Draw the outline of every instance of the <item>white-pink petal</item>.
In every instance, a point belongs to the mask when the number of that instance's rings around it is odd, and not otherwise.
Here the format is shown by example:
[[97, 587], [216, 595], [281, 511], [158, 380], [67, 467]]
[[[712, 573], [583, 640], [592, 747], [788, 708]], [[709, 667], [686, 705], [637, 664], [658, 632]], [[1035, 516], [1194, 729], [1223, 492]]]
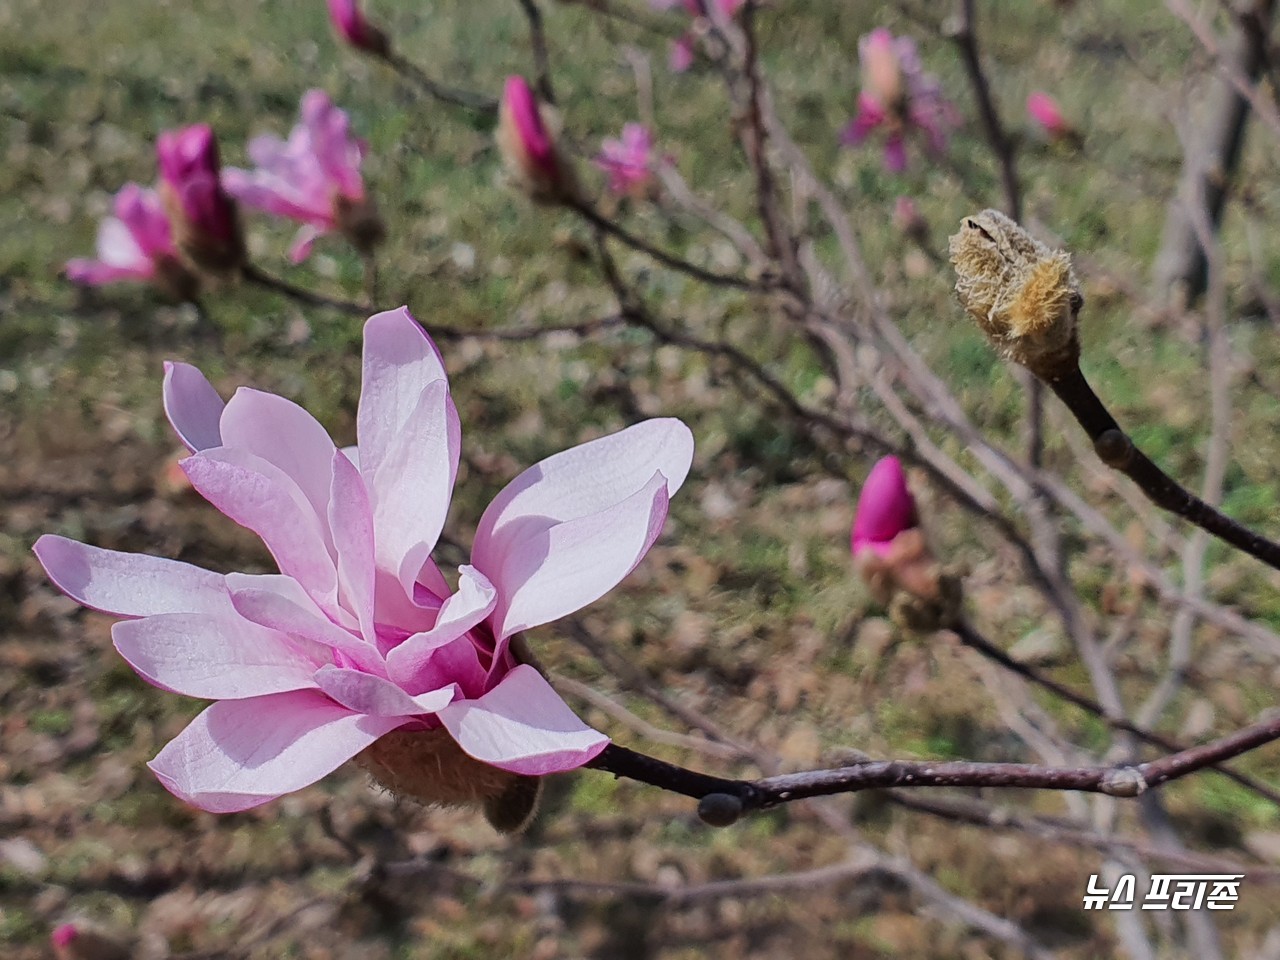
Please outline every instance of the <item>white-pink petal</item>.
[[371, 643], [376, 641], [374, 622], [375, 550], [373, 517], [367, 492], [359, 470], [341, 451], [334, 450], [331, 460], [332, 473], [328, 519], [337, 560], [340, 600], [357, 618], [363, 637]]
[[609, 742], [609, 738], [584, 724], [560, 698], [535, 668], [523, 664], [517, 666], [492, 690], [477, 700], [456, 701], [439, 712], [438, 716], [449, 733], [466, 753], [484, 763], [519, 774], [538, 776], [577, 768], [599, 754]]
[[43, 535], [34, 546], [34, 552], [52, 581], [67, 594], [82, 605], [117, 616], [132, 618], [183, 612], [230, 615], [233, 611], [223, 576], [189, 564], [157, 557], [106, 550], [54, 535]]
[[687, 476], [693, 453], [693, 438], [688, 428], [678, 420], [668, 418], [645, 421], [616, 433], [574, 447], [543, 460], [521, 473], [496, 496], [481, 518], [474, 541], [472, 560], [492, 578], [510, 543], [526, 535], [529, 519], [564, 521], [592, 515], [620, 503], [648, 484], [656, 471], [666, 477], [668, 494], [675, 494]]
[[315, 782], [401, 724], [404, 718], [366, 716], [346, 709], [318, 691], [296, 691], [243, 700], [217, 702], [200, 714], [148, 764], [168, 791], [191, 804], [208, 812], [223, 813], [247, 810]]
[[461, 434], [458, 416], [443, 378], [426, 385], [412, 414], [385, 449], [383, 459], [371, 476], [365, 460], [365, 477], [370, 483], [378, 567], [395, 573], [407, 595], [412, 595], [413, 585], [436, 544], [446, 518], [460, 454]]
[[178, 362], [166, 362], [163, 386], [163, 404], [166, 415], [183, 444], [193, 452], [222, 445], [219, 423], [225, 405], [220, 396], [200, 371], [190, 364]]
[[314, 673], [323, 663], [284, 635], [234, 615], [216, 616], [201, 614], [171, 613], [118, 622], [111, 629], [115, 647], [140, 676], [163, 689], [189, 696], [211, 699], [239, 699], [315, 687]]
[[392, 444], [417, 407], [423, 390], [431, 382], [447, 378], [443, 363], [435, 346], [404, 306], [396, 310], [379, 313], [369, 318], [364, 327], [362, 381], [357, 420], [361, 467], [367, 483], [375, 476]]
[[224, 515], [259, 535], [275, 559], [281, 572], [296, 579], [322, 607], [328, 607], [336, 598], [336, 568], [330, 555], [321, 521], [307, 497], [294, 481], [276, 466], [240, 448], [224, 446], [201, 452], [181, 462], [181, 466], [196, 490]]
[[386, 659], [388, 674], [391, 679], [409, 689], [414, 688], [417, 676], [435, 653], [473, 628], [492, 612], [497, 600], [496, 590], [487, 578], [472, 566], [460, 566], [458, 591], [446, 599], [439, 612], [435, 626], [429, 630], [412, 635], [388, 652]]
[[500, 600], [491, 621], [499, 641], [518, 631], [547, 623], [584, 607], [612, 589], [639, 563], [661, 531], [668, 507], [668, 480], [660, 473], [655, 473], [647, 484], [627, 498], [596, 513], [549, 526], [534, 517], [525, 517], [523, 523], [510, 523], [498, 568], [484, 571], [497, 587]]
[[395, 684], [385, 679], [354, 669], [327, 666], [315, 673], [315, 680], [320, 689], [338, 703], [356, 712], [374, 716], [411, 717], [435, 713], [454, 700], [458, 692], [456, 685], [452, 684], [412, 697]]
[[239, 388], [227, 404], [220, 421], [220, 430], [224, 445], [246, 451], [277, 467], [298, 486], [312, 506], [328, 541], [328, 505], [335, 445], [322, 425], [303, 408], [290, 400], [277, 395], [248, 388]]
[[291, 578], [283, 576], [251, 576], [232, 573], [226, 577], [231, 602], [239, 615], [261, 626], [338, 651], [363, 670], [381, 674], [385, 672], [381, 656], [374, 645], [331, 621], [301, 586]]

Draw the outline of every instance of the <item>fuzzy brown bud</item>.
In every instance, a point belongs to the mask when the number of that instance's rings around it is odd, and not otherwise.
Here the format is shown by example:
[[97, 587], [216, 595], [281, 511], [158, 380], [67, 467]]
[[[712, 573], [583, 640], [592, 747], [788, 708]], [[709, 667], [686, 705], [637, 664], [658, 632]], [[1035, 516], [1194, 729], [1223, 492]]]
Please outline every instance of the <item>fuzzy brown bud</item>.
[[355, 762], [391, 793], [429, 805], [481, 807], [490, 823], [501, 832], [516, 832], [527, 826], [535, 814], [542, 781], [487, 765], [467, 756], [443, 728], [428, 730], [401, 730], [386, 734], [355, 757]]
[[959, 232], [950, 238], [949, 251], [957, 276], [955, 289], [960, 302], [1002, 356], [1024, 366], [1043, 379], [1052, 380], [1077, 365], [1079, 356], [1077, 317], [1084, 300], [1067, 252], [1051, 250], [1003, 213], [989, 209], [963, 220]]

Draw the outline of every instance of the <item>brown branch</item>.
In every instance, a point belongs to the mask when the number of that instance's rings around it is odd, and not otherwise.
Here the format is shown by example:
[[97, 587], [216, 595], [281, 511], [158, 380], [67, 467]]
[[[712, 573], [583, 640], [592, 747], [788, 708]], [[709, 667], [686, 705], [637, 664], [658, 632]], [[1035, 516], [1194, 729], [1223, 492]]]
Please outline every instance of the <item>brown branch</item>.
[[1045, 382], [1066, 405], [1089, 436], [1100, 459], [1109, 466], [1129, 476], [1152, 502], [1274, 568], [1280, 569], [1280, 545], [1236, 522], [1181, 486], [1137, 448], [1092, 389], [1078, 367], [1072, 366], [1069, 370]]
[[329, 297], [306, 289], [264, 272], [253, 264], [246, 264], [241, 267], [240, 277], [246, 282], [275, 292], [303, 304], [324, 307], [357, 316], [368, 316], [376, 309], [369, 304]]
[[[1131, 734], [1146, 743], [1174, 753], [1188, 750], [1185, 745], [1159, 734], [1151, 732], [1123, 718], [1109, 715], [1098, 702], [1059, 683], [1035, 668], [1017, 661], [986, 638], [969, 621], [961, 620], [947, 627], [965, 645], [995, 663], [1101, 720], [1111, 729]], [[1212, 769], [1271, 802], [1280, 805], [1280, 791], [1275, 790], [1251, 777], [1226, 767], [1215, 765]]]
[[1094, 793], [1127, 799], [1280, 739], [1280, 714], [1202, 746], [1193, 747], [1153, 761], [1135, 764], [1058, 767], [1024, 763], [957, 761], [873, 760], [835, 769], [814, 770], [750, 780], [720, 778], [672, 764], [613, 743], [585, 766], [698, 799], [698, 816], [711, 825], [729, 825], [748, 812], [767, 809], [801, 799], [859, 792], [871, 789], [960, 787], [1040, 789]]
[[498, 110], [498, 100], [486, 94], [453, 87], [433, 79], [420, 67], [391, 49], [379, 57], [425, 95], [438, 101], [472, 111], [487, 118], [496, 118]]
[[626, 245], [652, 258], [665, 266], [713, 286], [734, 288], [755, 291], [763, 291], [768, 289], [765, 284], [742, 277], [723, 274], [702, 267], [653, 245], [628, 231], [623, 227], [605, 216], [588, 203], [580, 200], [569, 200], [565, 205], [578, 214], [591, 225]]
[[535, 83], [540, 99], [554, 106], [556, 101], [552, 82], [548, 49], [541, 11], [534, 0], [517, 0], [529, 24], [530, 38], [535, 64]]

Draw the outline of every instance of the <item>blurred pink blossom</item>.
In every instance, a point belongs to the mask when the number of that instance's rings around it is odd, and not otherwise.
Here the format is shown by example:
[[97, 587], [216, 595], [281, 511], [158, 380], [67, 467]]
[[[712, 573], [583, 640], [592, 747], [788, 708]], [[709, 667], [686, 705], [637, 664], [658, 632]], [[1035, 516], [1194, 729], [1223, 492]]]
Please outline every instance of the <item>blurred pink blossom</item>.
[[340, 230], [364, 253], [382, 237], [381, 224], [365, 191], [360, 170], [367, 145], [350, 134], [348, 114], [334, 106], [322, 90], [310, 90], [303, 96], [300, 109], [301, 121], [292, 131], [287, 141], [269, 134], [252, 139], [247, 150], [256, 167], [253, 171], [229, 167], [221, 179], [226, 190], [245, 205], [303, 223], [289, 254], [296, 264], [308, 257], [317, 236]]
[[636, 123], [624, 124], [620, 139], [605, 139], [595, 163], [608, 174], [608, 186], [612, 193], [640, 198], [647, 194], [653, 183], [653, 166], [652, 135], [646, 126]]
[[225, 270], [238, 265], [244, 256], [243, 240], [234, 203], [221, 186], [218, 144], [212, 130], [206, 123], [175, 130], [162, 132], [157, 140], [157, 155], [160, 179], [160, 195], [178, 246], [197, 266], [212, 270]]
[[893, 216], [894, 226], [904, 235], [920, 243], [926, 242], [928, 236], [928, 223], [920, 212], [916, 203], [913, 198], [906, 196], [898, 196], [895, 201]]
[[575, 189], [571, 171], [560, 156], [553, 136], [544, 120], [539, 103], [527, 81], [522, 76], [509, 76], [506, 81], [500, 105], [497, 138], [499, 149], [510, 172], [525, 190], [536, 199], [546, 201], [561, 198]]
[[125, 281], [142, 281], [151, 283], [177, 299], [188, 299], [194, 292], [194, 279], [181, 264], [164, 209], [156, 192], [129, 182], [115, 196], [114, 215], [103, 220], [97, 234], [97, 260], [76, 258], [66, 264], [66, 276], [75, 283], [93, 286]]
[[358, 0], [328, 0], [328, 8], [331, 22], [339, 37], [354, 48], [377, 55], [384, 55], [389, 52], [389, 42], [384, 32], [369, 22], [364, 15]]
[[[669, 58], [669, 68], [674, 72], [680, 73], [688, 70], [694, 62], [696, 44], [694, 32], [687, 31], [671, 43]], [[707, 12], [714, 16], [717, 15], [726, 20], [734, 17], [744, 4], [746, 0], [705, 0]], [[681, 5], [691, 17], [703, 16], [703, 0], [650, 0], [651, 7], [660, 10], [669, 10]]]
[[131, 960], [136, 954], [131, 945], [117, 938], [76, 923], [64, 923], [53, 929], [50, 940], [56, 960]]
[[1073, 137], [1076, 133], [1064, 116], [1056, 100], [1045, 92], [1033, 92], [1028, 96], [1026, 104], [1028, 113], [1033, 121], [1050, 140], [1056, 141]]
[[862, 73], [862, 89], [858, 95], [858, 112], [841, 135], [841, 143], [850, 146], [861, 145], [875, 130], [884, 130], [884, 164], [890, 171], [901, 172], [907, 165], [906, 140], [913, 132], [923, 136], [926, 149], [934, 154], [944, 150], [950, 133], [959, 123], [959, 116], [954, 106], [943, 95], [938, 80], [923, 70], [914, 42], [906, 37], [895, 38], [887, 29], [878, 28], [859, 40], [859, 54]]
[[364, 328], [363, 379], [356, 423], [359, 448], [338, 448], [311, 414], [282, 396], [241, 388], [226, 404], [195, 366], [168, 363], [164, 381], [164, 407], [181, 440], [194, 453], [181, 463], [194, 488], [224, 514], [260, 536], [278, 563], [279, 574], [217, 574], [177, 561], [100, 549], [57, 536], [42, 536], [34, 550], [53, 582], [83, 605], [123, 618], [111, 630], [115, 647], [143, 678], [165, 690], [215, 701], [149, 763], [164, 786], [181, 799], [212, 813], [244, 810], [309, 785], [393, 732], [397, 746], [417, 738], [429, 747], [430, 764], [417, 764], [417, 777], [445, 777], [447, 750], [476, 769], [532, 777], [579, 767], [601, 751], [608, 739], [580, 722], [535, 668], [518, 662], [510, 646], [520, 632], [565, 616], [603, 596], [632, 570], [659, 536], [671, 494], [681, 486], [692, 460], [693, 436], [677, 419], [653, 419], [551, 456], [520, 474], [497, 495], [478, 522], [469, 565], [459, 567], [453, 587], [431, 557], [445, 521], [460, 455], [460, 426], [440, 354], [404, 308], [371, 317]]

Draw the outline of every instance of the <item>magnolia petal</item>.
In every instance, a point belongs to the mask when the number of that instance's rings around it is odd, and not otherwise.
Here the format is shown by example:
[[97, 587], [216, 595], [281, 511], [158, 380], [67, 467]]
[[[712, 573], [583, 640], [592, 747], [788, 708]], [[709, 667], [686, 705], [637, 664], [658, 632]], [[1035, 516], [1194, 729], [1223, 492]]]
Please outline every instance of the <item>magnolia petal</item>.
[[528, 534], [531, 518], [546, 525], [547, 521], [560, 522], [590, 516], [618, 504], [648, 484], [656, 472], [666, 477], [668, 494], [675, 494], [686, 478], [693, 456], [693, 439], [690, 430], [678, 419], [652, 419], [548, 457], [521, 473], [496, 496], [480, 520], [474, 540], [472, 561], [503, 589], [493, 574], [514, 542]]
[[33, 551], [56, 586], [82, 605], [120, 617], [136, 618], [171, 613], [233, 614], [233, 608], [222, 576], [189, 564], [157, 557], [106, 550], [54, 535], [43, 535], [34, 546]]
[[500, 641], [519, 631], [547, 623], [590, 604], [613, 588], [639, 563], [661, 531], [668, 507], [668, 480], [660, 473], [654, 473], [649, 483], [626, 499], [595, 514], [540, 529], [531, 524], [526, 528], [530, 535], [512, 539], [498, 569], [487, 573], [498, 589], [500, 600], [492, 619], [495, 635]]
[[446, 517], [460, 454], [461, 436], [459, 419], [444, 379], [426, 385], [413, 412], [385, 451], [381, 466], [374, 475], [371, 487], [378, 568], [394, 571], [407, 595], [412, 596], [414, 582], [435, 546]]
[[452, 684], [412, 697], [393, 682], [358, 670], [327, 665], [315, 673], [315, 681], [321, 690], [340, 704], [356, 712], [373, 716], [410, 717], [435, 713], [452, 702], [457, 694], [457, 687]]
[[374, 623], [375, 557], [373, 517], [366, 488], [358, 469], [340, 450], [332, 453], [332, 472], [328, 520], [337, 557], [339, 587], [348, 607], [357, 617], [363, 637], [371, 643], [377, 641]]
[[536, 669], [522, 664], [514, 668], [493, 690], [476, 700], [457, 701], [441, 710], [438, 717], [450, 734], [464, 751], [477, 760], [514, 773], [537, 776], [578, 768], [599, 754], [609, 742], [609, 738], [584, 724], [560, 698]]
[[226, 446], [202, 451], [180, 463], [195, 489], [223, 514], [259, 535], [275, 558], [281, 572], [296, 579], [321, 604], [327, 606], [336, 593], [336, 569], [328, 550], [320, 519], [303, 492], [293, 480], [276, 466], [242, 449]]
[[311, 504], [323, 528], [327, 529], [332, 462], [336, 447], [324, 427], [302, 407], [281, 396], [248, 388], [239, 388], [227, 404], [220, 421], [221, 435], [226, 446], [242, 449], [277, 467], [295, 483]]
[[177, 797], [201, 809], [217, 813], [243, 811], [314, 783], [405, 721], [398, 717], [374, 717], [351, 712], [318, 691], [296, 691], [248, 699], [216, 702], [197, 717], [148, 764], [165, 788]]
[[413, 688], [420, 672], [441, 648], [451, 643], [473, 628], [492, 612], [497, 601], [497, 591], [487, 578], [472, 566], [460, 566], [458, 591], [449, 597], [440, 608], [436, 623], [432, 629], [412, 635], [390, 651], [386, 658], [388, 673], [391, 679], [407, 688]]
[[163, 402], [166, 415], [183, 444], [192, 452], [222, 445], [219, 422], [225, 405], [221, 398], [199, 369], [190, 364], [178, 362], [166, 362], [163, 386]]
[[115, 623], [112, 629], [113, 645], [138, 674], [158, 687], [185, 695], [209, 699], [239, 699], [314, 687], [313, 673], [323, 664], [306, 655], [284, 635], [235, 616], [173, 613]]
[[226, 578], [231, 602], [239, 615], [266, 628], [339, 651], [366, 672], [385, 674], [385, 667], [375, 646], [331, 621], [301, 586], [291, 578], [282, 576], [250, 576], [230, 573]]
[[365, 324], [364, 335], [362, 381], [357, 420], [357, 427], [362, 471], [368, 483], [378, 471], [388, 451], [417, 407], [424, 388], [433, 381], [447, 378], [442, 360], [434, 344], [404, 306], [396, 310], [374, 314]]
[[101, 222], [97, 238], [97, 254], [100, 261], [106, 265], [124, 269], [135, 270], [150, 268], [151, 259], [143, 250], [125, 223], [113, 217], [108, 217]]

